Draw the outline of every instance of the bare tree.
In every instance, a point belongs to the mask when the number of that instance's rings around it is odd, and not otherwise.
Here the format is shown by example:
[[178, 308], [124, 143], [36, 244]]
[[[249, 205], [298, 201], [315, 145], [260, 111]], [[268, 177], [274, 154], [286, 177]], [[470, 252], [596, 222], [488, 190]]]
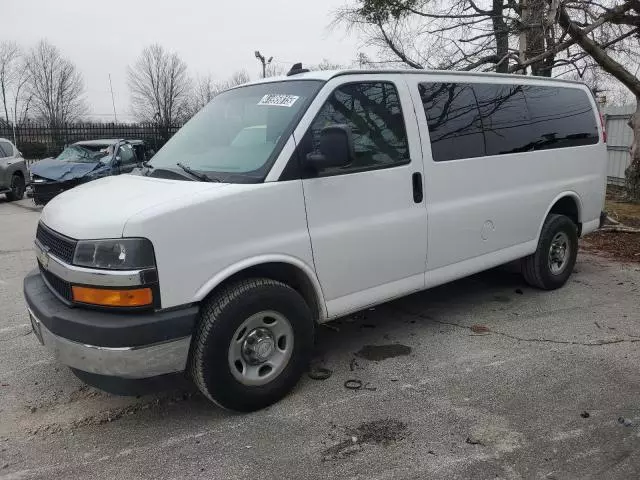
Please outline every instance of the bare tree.
[[265, 72], [265, 78], [271, 77], [280, 76], [284, 75], [288, 69], [281, 64], [272, 63], [268, 63], [270, 64], [266, 65]]
[[342, 65], [335, 63], [329, 61], [328, 59], [324, 58], [319, 64], [309, 67], [310, 70], [338, 70], [344, 68]]
[[194, 114], [210, 102], [218, 92], [217, 87], [211, 75], [207, 75], [196, 79], [192, 94], [191, 105], [191, 114]]
[[244, 71], [238, 71], [226, 80], [219, 82], [215, 82], [210, 74], [197, 79], [192, 94], [191, 102], [190, 106], [191, 110], [189, 116], [192, 116], [206, 105], [217, 95], [221, 92], [230, 88], [244, 84], [250, 81], [249, 75]]
[[246, 71], [242, 70], [236, 72], [230, 77], [226, 80], [220, 83], [216, 84], [217, 93], [249, 82], [250, 81], [250, 77]]
[[0, 97], [4, 111], [4, 120], [8, 126], [11, 122], [9, 114], [10, 104], [11, 106], [10, 92], [18, 72], [17, 65], [21, 54], [18, 45], [14, 42], [7, 41], [0, 43]]
[[[629, 122], [634, 134], [634, 139], [631, 151], [631, 162], [625, 173], [626, 179], [627, 193], [633, 200], [640, 201], [640, 79], [628, 68], [630, 60], [632, 65], [637, 65], [637, 42], [640, 35], [640, 0], [623, 0], [614, 5], [604, 5], [594, 2], [584, 2], [582, 6], [584, 15], [577, 16], [569, 8], [571, 2], [562, 2], [559, 8], [558, 22], [571, 39], [581, 47], [585, 53], [605, 71], [626, 86], [636, 99], [636, 110]], [[620, 28], [615, 33], [621, 37], [633, 37], [635, 45], [629, 51], [619, 48], [612, 50], [600, 43], [589, 33], [593, 31], [593, 25], [603, 26], [608, 23]]]
[[494, 71], [505, 73], [529, 73], [542, 76], [555, 76], [571, 72], [582, 74], [595, 63], [579, 48], [575, 48], [575, 42], [556, 22], [561, 4], [574, 16], [583, 16], [579, 24], [589, 25], [588, 33], [597, 37], [596, 41], [611, 50], [624, 48], [624, 42], [629, 39], [620, 28], [605, 18], [597, 25], [591, 24], [590, 16], [595, 5], [602, 5], [605, 10], [616, 2], [612, 0], [579, 0], [573, 1], [547, 0], [354, 0], [355, 4], [340, 11], [336, 20], [363, 31], [370, 45], [380, 49], [382, 60], [412, 68]]
[[84, 86], [82, 76], [73, 63], [62, 56], [57, 48], [43, 39], [27, 54], [25, 66], [29, 77], [25, 79], [24, 84], [32, 98], [31, 102], [36, 113], [45, 121], [54, 127], [70, 122], [76, 121], [86, 113], [87, 109], [84, 97]]
[[169, 127], [181, 122], [190, 115], [190, 98], [192, 83], [188, 75], [186, 63], [175, 53], [168, 52], [161, 45], [155, 44], [144, 49], [135, 64], [128, 68], [128, 84], [131, 94], [131, 99], [136, 117], [141, 120], [156, 123], [163, 138], [168, 139], [169, 133]]

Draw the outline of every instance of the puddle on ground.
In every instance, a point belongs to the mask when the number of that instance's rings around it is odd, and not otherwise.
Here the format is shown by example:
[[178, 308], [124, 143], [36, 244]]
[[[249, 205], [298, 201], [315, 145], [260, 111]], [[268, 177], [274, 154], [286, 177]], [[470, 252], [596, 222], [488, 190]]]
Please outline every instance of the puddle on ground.
[[411, 352], [411, 347], [400, 344], [387, 344], [383, 345], [364, 345], [355, 355], [361, 358], [373, 361], [379, 361], [400, 356], [408, 356]]

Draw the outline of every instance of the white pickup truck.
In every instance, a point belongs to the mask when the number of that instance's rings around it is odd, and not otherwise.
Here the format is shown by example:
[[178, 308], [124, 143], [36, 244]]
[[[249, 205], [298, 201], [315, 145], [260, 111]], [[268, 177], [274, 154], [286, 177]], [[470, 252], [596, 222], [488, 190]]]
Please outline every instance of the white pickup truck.
[[364, 308], [519, 259], [527, 282], [542, 289], [561, 288], [573, 271], [580, 236], [599, 228], [605, 189], [606, 145], [596, 103], [587, 86], [579, 83], [520, 76], [428, 71], [339, 71], [307, 72], [298, 67], [285, 78], [268, 79], [222, 92], [179, 131], [137, 175], [124, 175], [96, 180], [59, 195], [44, 208], [35, 241], [38, 269], [27, 276], [23, 288], [35, 332], [65, 365], [96, 374], [137, 379], [186, 370], [205, 396], [224, 408], [245, 411], [257, 410], [285, 396], [305, 371], [312, 350], [316, 325]]

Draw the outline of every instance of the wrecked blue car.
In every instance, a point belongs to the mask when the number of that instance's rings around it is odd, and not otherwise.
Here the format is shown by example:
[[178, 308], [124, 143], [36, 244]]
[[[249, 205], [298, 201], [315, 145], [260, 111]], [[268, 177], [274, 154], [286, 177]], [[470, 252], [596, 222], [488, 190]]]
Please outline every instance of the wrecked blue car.
[[130, 172], [139, 167], [148, 159], [148, 153], [143, 140], [126, 140], [99, 140], [81, 141], [68, 146], [55, 158], [47, 158], [37, 162], [30, 167], [30, 189], [26, 194], [34, 199], [35, 205], [44, 205], [58, 194], [75, 186], [98, 178]]

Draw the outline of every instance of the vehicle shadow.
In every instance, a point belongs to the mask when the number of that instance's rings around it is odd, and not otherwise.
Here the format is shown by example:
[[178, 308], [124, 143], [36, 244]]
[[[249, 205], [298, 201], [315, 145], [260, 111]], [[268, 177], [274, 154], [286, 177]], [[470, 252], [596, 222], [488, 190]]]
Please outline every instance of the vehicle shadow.
[[[516, 265], [506, 265], [440, 286], [410, 295], [337, 319], [318, 328], [314, 361], [317, 366], [329, 361], [335, 352], [356, 351], [366, 344], [392, 344], [413, 335], [408, 332], [408, 323], [414, 331], [416, 327], [429, 328], [441, 325], [437, 319], [445, 319], [452, 308], [470, 311], [478, 305], [486, 305], [497, 310], [505, 310], [511, 308], [509, 304], [525, 293], [535, 291], [526, 285]], [[478, 323], [482, 323], [482, 318], [478, 318]]]

